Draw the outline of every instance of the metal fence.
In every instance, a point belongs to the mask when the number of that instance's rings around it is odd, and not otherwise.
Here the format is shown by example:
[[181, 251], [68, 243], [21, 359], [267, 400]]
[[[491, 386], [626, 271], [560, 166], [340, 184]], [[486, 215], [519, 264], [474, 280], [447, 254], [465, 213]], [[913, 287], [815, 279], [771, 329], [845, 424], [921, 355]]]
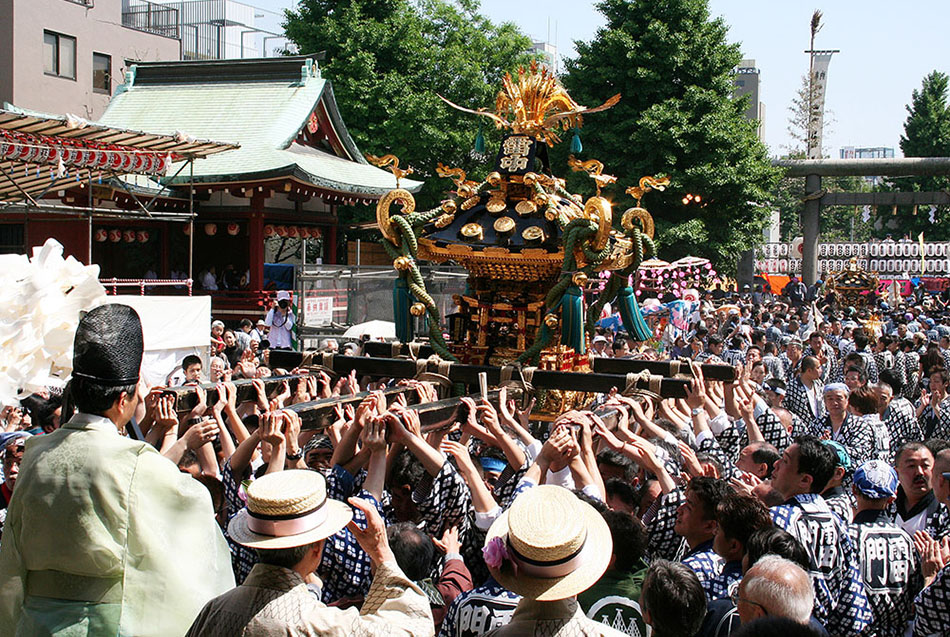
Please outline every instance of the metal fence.
[[[326, 266], [304, 266], [297, 276], [297, 287], [300, 316], [299, 325], [305, 329], [325, 332], [333, 325], [353, 325], [373, 320], [393, 321], [392, 289], [397, 275], [392, 267], [324, 265]], [[438, 307], [443, 317], [457, 309], [452, 299], [453, 295], [464, 293], [468, 273], [460, 267], [422, 266], [421, 271], [428, 291]], [[417, 331], [423, 331], [422, 319], [417, 319]]]
[[176, 39], [180, 38], [179, 21], [179, 13], [176, 8], [157, 3], [149, 2], [145, 0], [122, 0], [122, 23], [125, 27]]

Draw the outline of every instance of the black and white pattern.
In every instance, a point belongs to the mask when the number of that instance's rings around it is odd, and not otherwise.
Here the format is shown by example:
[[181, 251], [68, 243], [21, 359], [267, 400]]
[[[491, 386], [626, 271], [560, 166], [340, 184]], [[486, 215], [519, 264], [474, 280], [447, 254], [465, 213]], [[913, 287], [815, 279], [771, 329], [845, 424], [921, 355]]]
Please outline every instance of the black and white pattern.
[[722, 361], [727, 364], [733, 366], [743, 364], [745, 360], [745, 355], [741, 350], [733, 349], [724, 349], [721, 356]]
[[950, 440], [950, 396], [948, 396], [934, 409], [932, 404], [926, 406], [920, 415], [919, 422], [925, 440], [934, 438], [946, 440]]
[[891, 441], [891, 447], [894, 452], [907, 442], [924, 440], [924, 436], [917, 418], [914, 406], [905, 397], [894, 397], [884, 413], [884, 422], [889, 432]]
[[830, 417], [826, 415], [819, 419], [814, 420], [808, 433], [824, 440], [833, 440], [842, 444], [848, 451], [852, 467], [856, 467], [873, 457], [875, 449], [875, 443], [873, 430], [869, 426], [865, 426], [855, 417], [848, 413], [838, 431], [834, 432], [833, 426]]
[[889, 464], [893, 461], [891, 440], [889, 431], [878, 414], [877, 413], [854, 417], [860, 429], [871, 429], [874, 446], [871, 458], [881, 460]]
[[659, 497], [643, 517], [643, 521], [649, 534], [647, 553], [648, 560], [663, 559], [677, 562], [685, 547], [685, 540], [674, 531], [677, 514], [677, 510], [685, 501], [685, 493], [680, 487]]
[[913, 614], [913, 600], [923, 585], [919, 558], [910, 536], [892, 522], [883, 511], [863, 511], [856, 516], [854, 522], [849, 528], [849, 534], [858, 553], [860, 568], [869, 602], [874, 615], [875, 634], [879, 637], [900, 637], [905, 634], [908, 621]]
[[950, 565], [943, 568], [937, 575], [933, 583], [922, 590], [915, 599], [916, 617], [914, 632], [914, 637], [926, 637], [945, 636], [950, 625]]
[[772, 355], [766, 355], [768, 356], [763, 356], [762, 361], [766, 369], [766, 378], [775, 378], [784, 380], [785, 376], [785, 369], [780, 358]]
[[785, 428], [778, 416], [770, 409], [766, 409], [756, 418], [756, 422], [764, 439], [764, 441], [774, 446], [780, 453], [790, 446], [793, 440], [789, 433]]
[[797, 538], [808, 551], [811, 564], [810, 575], [816, 590], [815, 615], [831, 635], [858, 636], [869, 626], [873, 618], [858, 563], [857, 553], [849, 535], [846, 523], [831, 511], [822, 497], [815, 494], [800, 494], [785, 504], [771, 508], [773, 523]]
[[450, 605], [440, 628], [439, 637], [477, 637], [508, 623], [516, 608], [521, 597], [515, 593], [508, 591], [491, 578], [486, 584], [460, 594]]
[[722, 558], [712, 548], [713, 541], [710, 540], [699, 545], [684, 556], [682, 560], [683, 564], [691, 569], [697, 576], [706, 594], [708, 602], [722, 597], [721, 591], [714, 587], [714, 583], [718, 580], [724, 565]]
[[798, 375], [793, 377], [787, 382], [786, 393], [782, 406], [804, 422], [811, 422], [824, 415], [824, 404], [822, 394], [822, 386], [816, 382], [813, 387], [816, 399], [817, 412], [813, 409], [808, 397], [806, 388]]

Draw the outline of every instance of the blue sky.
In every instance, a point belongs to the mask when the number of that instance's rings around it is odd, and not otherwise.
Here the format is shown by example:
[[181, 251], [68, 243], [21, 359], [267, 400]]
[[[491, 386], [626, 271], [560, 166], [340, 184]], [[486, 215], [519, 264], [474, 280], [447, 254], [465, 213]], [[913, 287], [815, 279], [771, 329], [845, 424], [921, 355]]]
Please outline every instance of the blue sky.
[[[912, 91], [920, 86], [922, 78], [932, 70], [950, 71], [950, 41], [945, 32], [950, 19], [950, 3], [945, 0], [915, 0], [903, 3], [880, 0], [829, 0], [822, 5], [794, 0], [710, 0], [711, 14], [723, 17], [730, 28], [729, 40], [741, 43], [744, 57], [755, 59], [761, 74], [760, 100], [765, 103], [765, 138], [771, 154], [779, 154], [789, 142], [787, 131], [788, 107], [808, 67], [809, 20], [816, 7], [824, 12], [824, 25], [815, 47], [842, 50], [832, 60], [829, 71], [826, 103], [831, 115], [825, 131], [826, 152], [836, 158], [840, 146], [891, 146], [900, 155], [898, 144]], [[534, 39], [547, 39], [549, 31], [562, 56], [573, 56], [573, 41], [591, 39], [604, 22], [591, 0], [482, 0], [482, 12], [496, 21], [512, 21]], [[248, 3], [275, 10], [294, 4], [289, 0], [252, 0]]]

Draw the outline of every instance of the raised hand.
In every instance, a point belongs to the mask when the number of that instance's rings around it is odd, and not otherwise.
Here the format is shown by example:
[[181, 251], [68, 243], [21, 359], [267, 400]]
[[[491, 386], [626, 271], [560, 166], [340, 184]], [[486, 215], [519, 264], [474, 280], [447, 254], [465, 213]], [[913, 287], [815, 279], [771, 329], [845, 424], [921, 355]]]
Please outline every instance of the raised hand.
[[451, 554], [460, 554], [461, 548], [459, 537], [459, 530], [457, 526], [453, 526], [446, 529], [440, 541], [432, 537], [433, 544], [446, 555]]
[[218, 427], [215, 421], [207, 419], [194, 424], [186, 430], [182, 437], [185, 441], [187, 448], [193, 450], [197, 449], [203, 445], [215, 439], [218, 434]]

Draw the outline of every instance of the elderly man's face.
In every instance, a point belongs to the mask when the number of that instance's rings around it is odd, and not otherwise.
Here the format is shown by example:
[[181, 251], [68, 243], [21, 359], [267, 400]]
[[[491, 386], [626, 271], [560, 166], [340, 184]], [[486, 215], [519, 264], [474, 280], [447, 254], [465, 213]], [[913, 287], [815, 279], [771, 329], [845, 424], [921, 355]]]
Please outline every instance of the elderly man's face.
[[911, 451], [905, 451], [901, 455], [896, 467], [900, 484], [906, 494], [911, 498], [919, 499], [925, 496], [932, 488], [934, 460], [933, 456], [927, 447]]
[[826, 391], [823, 396], [825, 406], [828, 412], [833, 415], [839, 415], [843, 413], [847, 407], [848, 401], [848, 396], [843, 390]]
[[217, 357], [213, 357], [210, 363], [210, 381], [214, 383], [218, 382], [224, 374], [225, 370], [225, 364], [223, 360]]

